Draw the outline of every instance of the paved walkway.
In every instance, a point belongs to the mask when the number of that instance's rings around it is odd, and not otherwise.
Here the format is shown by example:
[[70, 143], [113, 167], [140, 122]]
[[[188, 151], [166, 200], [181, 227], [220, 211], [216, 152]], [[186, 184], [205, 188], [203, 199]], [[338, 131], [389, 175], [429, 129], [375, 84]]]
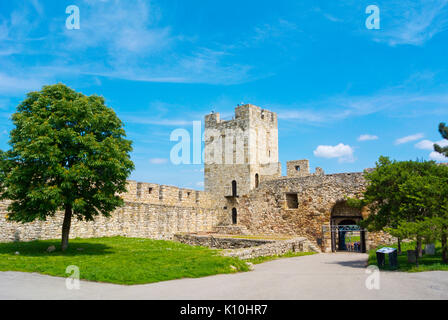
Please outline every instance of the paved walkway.
[[277, 260], [257, 265], [253, 272], [212, 276], [203, 278], [174, 280], [145, 285], [125, 286], [81, 281], [80, 290], [66, 290], [65, 279], [35, 274], [12, 272], [0, 272], [0, 299], [448, 299], [448, 273], [444, 271], [416, 273], [380, 272], [380, 290], [366, 288], [366, 280], [371, 274], [366, 273], [365, 267], [367, 255], [363, 254], [335, 253], [337, 254], [321, 254]]

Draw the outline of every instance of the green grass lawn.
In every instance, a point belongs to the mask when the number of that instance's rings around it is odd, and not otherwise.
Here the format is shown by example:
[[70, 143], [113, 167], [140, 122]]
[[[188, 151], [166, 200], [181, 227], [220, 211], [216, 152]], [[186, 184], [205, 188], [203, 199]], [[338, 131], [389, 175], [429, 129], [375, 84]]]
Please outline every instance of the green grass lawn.
[[[432, 255], [423, 255], [423, 257], [419, 258], [419, 268], [416, 267], [415, 263], [408, 263], [407, 258], [407, 250], [415, 250], [415, 242], [411, 242], [407, 243], [402, 243], [402, 254], [398, 255], [398, 271], [415, 272], [430, 271], [434, 271], [439, 270], [448, 271], [448, 264], [443, 264], [441, 258], [442, 257], [441, 250], [441, 246], [440, 242], [436, 244], [436, 254], [431, 256]], [[376, 250], [385, 246], [381, 246], [377, 248], [369, 251], [369, 257], [368, 261], [369, 265], [377, 265]], [[388, 266], [388, 258], [386, 258], [386, 265], [385, 270], [392, 270]], [[388, 247], [392, 247], [397, 248], [397, 244], [388, 246]]]
[[291, 251], [287, 253], [282, 255], [263, 256], [245, 260], [246, 261], [254, 264], [258, 264], [269, 261], [275, 260], [281, 258], [286, 258], [302, 256], [311, 255], [316, 254], [316, 252], [293, 252]]
[[360, 242], [360, 236], [358, 235], [346, 235], [345, 240], [346, 238], [346, 243], [349, 243]]
[[[6, 243], [0, 243], [0, 271], [12, 271], [35, 272], [55, 276], [66, 277], [70, 275], [65, 273], [67, 266], [72, 265], [78, 266], [80, 271], [80, 278], [85, 280], [123, 284], [141, 284], [181, 278], [194, 278], [223, 273], [230, 273], [240, 271], [248, 271], [248, 265], [240, 259], [220, 256], [219, 251], [203, 247], [197, 247], [170, 241], [117, 237], [105, 238], [79, 239], [70, 240], [69, 249], [65, 252], [60, 251], [60, 240]], [[53, 244], [58, 249], [50, 254], [45, 250]], [[16, 255], [17, 250], [20, 254]]]

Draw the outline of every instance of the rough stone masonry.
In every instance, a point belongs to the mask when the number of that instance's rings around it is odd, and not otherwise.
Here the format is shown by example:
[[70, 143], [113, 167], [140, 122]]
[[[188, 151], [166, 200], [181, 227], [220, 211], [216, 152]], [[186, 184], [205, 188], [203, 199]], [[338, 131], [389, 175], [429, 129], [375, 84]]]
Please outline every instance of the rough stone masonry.
[[[200, 191], [147, 183], [128, 181], [128, 190], [123, 196], [126, 204], [114, 212], [110, 218], [97, 217], [94, 222], [73, 221], [70, 238], [83, 237], [123, 236], [173, 240], [174, 234], [222, 231], [226, 233], [262, 235], [283, 235], [304, 237], [323, 251], [329, 251], [337, 249], [333, 227], [343, 223], [357, 223], [368, 215], [367, 210], [358, 210], [348, 207], [345, 202], [346, 197], [360, 196], [367, 185], [362, 173], [346, 173], [326, 175], [320, 167], [314, 173], [310, 173], [308, 160], [296, 160], [287, 162], [287, 177], [281, 177], [281, 165], [278, 160], [278, 126], [276, 113], [249, 104], [236, 107], [234, 119], [223, 121], [218, 113], [211, 113], [205, 117], [204, 184], [205, 191]], [[45, 221], [37, 221], [26, 224], [7, 222], [7, 201], [0, 204], [0, 241], [22, 241], [60, 238], [62, 213]], [[366, 250], [381, 243], [389, 243], [394, 240], [385, 233], [364, 233]]]

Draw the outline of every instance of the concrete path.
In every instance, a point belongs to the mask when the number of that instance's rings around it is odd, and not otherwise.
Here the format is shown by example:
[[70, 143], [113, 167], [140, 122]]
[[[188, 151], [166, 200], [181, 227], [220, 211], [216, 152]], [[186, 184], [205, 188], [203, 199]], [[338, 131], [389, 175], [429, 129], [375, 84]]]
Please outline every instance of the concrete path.
[[367, 274], [365, 266], [368, 255], [360, 254], [339, 253], [335, 254], [324, 254], [276, 260], [255, 266], [255, 270], [250, 272], [226, 275], [219, 275], [196, 279], [181, 279], [145, 285], [125, 286], [81, 281], [79, 290], [66, 290], [65, 279], [36, 274], [13, 272], [0, 272], [0, 299], [194, 299], [448, 299], [448, 272], [439, 271], [418, 273], [380, 272], [379, 279], [380, 289], [367, 289], [366, 282], [369, 276], [376, 277], [374, 273]]

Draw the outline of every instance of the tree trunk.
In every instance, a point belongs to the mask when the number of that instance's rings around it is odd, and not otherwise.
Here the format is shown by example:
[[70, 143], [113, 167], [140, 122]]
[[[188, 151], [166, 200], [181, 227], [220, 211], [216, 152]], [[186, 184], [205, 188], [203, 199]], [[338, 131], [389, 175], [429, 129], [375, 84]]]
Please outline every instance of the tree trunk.
[[421, 237], [419, 237], [417, 238], [416, 249], [418, 257], [422, 257], [423, 255], [422, 245], [422, 241]]
[[64, 219], [62, 229], [62, 238], [61, 247], [62, 251], [64, 251], [68, 248], [69, 236], [69, 235], [71, 224], [72, 213], [72, 209], [71, 205], [66, 205]]
[[416, 248], [415, 252], [416, 256], [416, 266], [418, 269], [419, 265], [418, 261], [419, 257], [419, 250]]
[[416, 242], [415, 252], [416, 256], [416, 265], [417, 269], [419, 265], [418, 263], [419, 257], [421, 257], [420, 253], [422, 248], [422, 239], [419, 237], [417, 237]]
[[397, 249], [399, 255], [400, 254], [402, 253], [401, 244], [401, 238], [398, 238], [398, 251]]
[[442, 259], [443, 263], [448, 263], [448, 247], [447, 236], [447, 232], [443, 232], [445, 233], [442, 233], [441, 241], [442, 245]]

